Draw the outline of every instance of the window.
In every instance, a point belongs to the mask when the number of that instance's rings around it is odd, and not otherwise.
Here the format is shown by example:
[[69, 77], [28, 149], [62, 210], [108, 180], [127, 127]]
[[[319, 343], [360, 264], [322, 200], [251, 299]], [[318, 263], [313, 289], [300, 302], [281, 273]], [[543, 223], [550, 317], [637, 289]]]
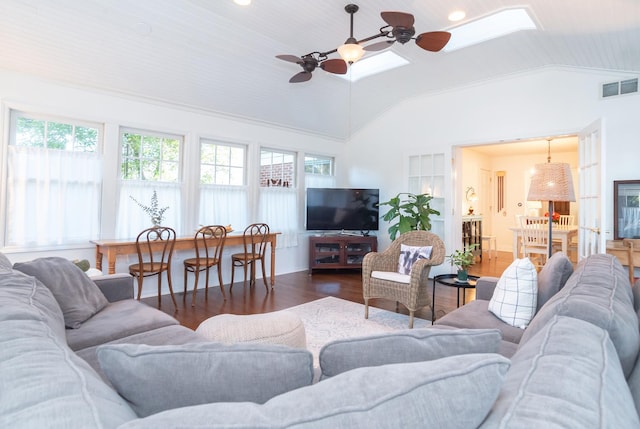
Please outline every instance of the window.
[[246, 147], [220, 143], [204, 139], [201, 143], [200, 170], [200, 178], [201, 184], [232, 185], [240, 186], [245, 184]]
[[102, 125], [63, 118], [57, 118], [16, 111], [11, 111], [10, 141], [6, 155], [7, 162], [6, 179], [1, 181], [6, 195], [5, 226], [3, 246], [36, 247], [85, 243], [99, 237], [102, 181], [102, 158], [100, 153], [102, 134]]
[[260, 155], [260, 187], [294, 187], [295, 163], [295, 153], [282, 151], [278, 151], [266, 149], [262, 149]]
[[333, 158], [313, 155], [305, 155], [305, 161], [304, 170], [305, 174], [314, 174], [328, 176], [332, 176], [334, 173], [333, 162]]
[[121, 178], [127, 180], [135, 180], [173, 182], [177, 182], [179, 178], [179, 155], [181, 138], [177, 136], [168, 136], [148, 134], [125, 130], [122, 134], [122, 153]]
[[260, 153], [260, 173], [259, 182], [260, 188], [258, 216], [258, 222], [266, 222], [272, 230], [281, 232], [278, 241], [278, 246], [290, 247], [297, 245], [298, 217], [297, 191], [294, 187], [294, 181], [296, 153], [263, 149]]
[[248, 225], [248, 193], [245, 185], [247, 146], [202, 139], [200, 147], [200, 201], [199, 224], [204, 225], [210, 225], [217, 224], [226, 226], [230, 225], [235, 229], [240, 229]]
[[305, 188], [328, 188], [335, 187], [334, 163], [334, 159], [330, 157], [306, 154], [305, 157], [304, 173], [305, 171]]
[[173, 227], [180, 235], [182, 218], [181, 207], [181, 147], [184, 140], [182, 136], [169, 134], [153, 131], [130, 129], [122, 129], [120, 133], [120, 193], [116, 226], [116, 238], [134, 238], [142, 230], [152, 225], [150, 218], [136, 202], [148, 206], [155, 190], [159, 208], [169, 207], [164, 213], [162, 225]]

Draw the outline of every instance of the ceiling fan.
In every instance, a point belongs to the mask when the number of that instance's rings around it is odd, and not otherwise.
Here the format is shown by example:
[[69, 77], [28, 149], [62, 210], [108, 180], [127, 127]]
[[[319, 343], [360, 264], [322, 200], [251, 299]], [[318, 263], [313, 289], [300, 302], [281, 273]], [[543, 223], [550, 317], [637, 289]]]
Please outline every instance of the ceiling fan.
[[[423, 49], [433, 52], [438, 52], [450, 41], [451, 33], [444, 31], [434, 31], [422, 33], [415, 37], [414, 16], [408, 13], [391, 11], [380, 13], [386, 25], [380, 28], [377, 34], [357, 41], [353, 36], [353, 16], [360, 8], [354, 4], [345, 5], [345, 10], [350, 16], [350, 36], [343, 45], [338, 48], [323, 52], [314, 51], [299, 57], [292, 55], [277, 55], [276, 58], [298, 64], [304, 69], [292, 77], [288, 82], [293, 83], [305, 82], [311, 79], [313, 71], [318, 67], [328, 72], [336, 74], [347, 74], [347, 63], [351, 64], [356, 61], [367, 51], [379, 51], [390, 47], [396, 42], [404, 44], [411, 40], [415, 40], [416, 44]], [[383, 37], [388, 39], [365, 46], [361, 44]], [[342, 58], [331, 59], [327, 57], [337, 51]]]

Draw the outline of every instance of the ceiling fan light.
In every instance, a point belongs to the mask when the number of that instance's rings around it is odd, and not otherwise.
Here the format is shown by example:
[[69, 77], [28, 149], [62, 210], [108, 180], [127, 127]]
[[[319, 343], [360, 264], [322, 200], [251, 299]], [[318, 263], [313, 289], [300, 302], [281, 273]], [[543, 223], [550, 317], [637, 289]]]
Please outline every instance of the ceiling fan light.
[[359, 60], [363, 56], [365, 52], [363, 47], [357, 43], [355, 39], [349, 38], [344, 44], [337, 48], [337, 50], [341, 58], [348, 64], [352, 64]]

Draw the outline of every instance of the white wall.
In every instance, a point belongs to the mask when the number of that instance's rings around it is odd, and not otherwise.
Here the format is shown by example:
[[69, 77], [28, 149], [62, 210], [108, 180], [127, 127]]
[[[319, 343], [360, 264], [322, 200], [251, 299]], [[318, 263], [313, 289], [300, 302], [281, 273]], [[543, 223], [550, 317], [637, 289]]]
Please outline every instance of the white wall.
[[[452, 146], [487, 143], [553, 135], [575, 134], [599, 118], [604, 121], [604, 150], [603, 171], [606, 188], [602, 192], [602, 202], [606, 208], [603, 223], [606, 238], [612, 238], [612, 181], [619, 179], [637, 179], [640, 175], [630, 154], [637, 153], [637, 139], [640, 129], [637, 113], [640, 106], [640, 96], [635, 94], [604, 100], [600, 99], [600, 84], [629, 77], [619, 74], [571, 69], [543, 69], [537, 71], [441, 93], [419, 96], [394, 106], [353, 137], [347, 146], [347, 158], [351, 164], [350, 172], [369, 171], [373, 186], [381, 187], [381, 198], [385, 199], [407, 188], [407, 175], [404, 160], [410, 155], [417, 153], [444, 152], [450, 159]], [[452, 210], [447, 213], [444, 242], [448, 250], [459, 247], [453, 239], [459, 238], [457, 214]], [[454, 209], [465, 185], [456, 179], [454, 172], [447, 168], [448, 199]], [[389, 241], [383, 224], [380, 233], [381, 249]], [[449, 267], [441, 266], [435, 272], [449, 272]]]
[[[200, 137], [207, 137], [248, 144], [250, 148], [259, 146], [309, 152], [313, 154], [335, 156], [337, 164], [344, 166], [340, 156], [346, 145], [342, 142], [298, 131], [204, 111], [173, 106], [118, 94], [111, 94], [62, 85], [6, 71], [0, 71], [0, 101], [1, 105], [0, 128], [1, 143], [6, 145], [8, 138], [8, 109], [15, 109], [99, 122], [105, 124], [105, 180], [104, 184], [105, 208], [103, 216], [115, 217], [117, 208], [109, 203], [115, 200], [118, 163], [118, 131], [120, 126], [124, 126], [175, 133], [185, 136], [185, 153], [198, 147]], [[278, 248], [277, 253], [276, 274], [306, 270], [308, 265], [307, 255], [308, 247], [305, 234], [301, 234], [298, 247], [292, 248]], [[41, 256], [55, 255], [73, 259], [89, 259], [94, 267], [95, 248], [88, 242], [86, 247], [37, 253], [31, 252], [8, 253], [11, 262], [28, 260]], [[174, 289], [182, 290], [182, 259], [190, 255], [179, 254], [174, 265]], [[116, 268], [116, 272], [128, 272], [128, 265], [134, 262], [132, 258], [119, 257]], [[225, 249], [228, 261], [225, 265], [224, 279], [227, 283], [230, 278], [230, 253], [239, 249]], [[145, 287], [145, 294], [153, 295], [155, 278], [151, 278], [151, 283]], [[108, 239], [113, 237], [113, 231], [105, 229], [101, 238]], [[5, 160], [0, 159], [0, 166], [5, 164]], [[233, 225], [239, 230], [244, 225]], [[106, 271], [106, 260], [103, 267]], [[242, 275], [240, 269], [237, 274]]]

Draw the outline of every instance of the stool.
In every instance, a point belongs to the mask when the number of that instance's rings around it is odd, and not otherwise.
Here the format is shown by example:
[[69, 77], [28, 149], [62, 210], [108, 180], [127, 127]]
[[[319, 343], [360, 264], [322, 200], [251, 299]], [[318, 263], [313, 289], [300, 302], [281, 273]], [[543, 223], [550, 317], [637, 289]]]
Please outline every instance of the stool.
[[[492, 247], [497, 259], [497, 241], [496, 236], [491, 235], [489, 236], [482, 236], [481, 238], [482, 242], [482, 246], [483, 250], [485, 248], [485, 244], [483, 243], [487, 242], [487, 246], [486, 247], [488, 250], [489, 255], [489, 259], [491, 259], [492, 249]], [[493, 243], [493, 248], [492, 245], [492, 241]]]
[[250, 342], [251, 343], [262, 343], [286, 345], [292, 347], [306, 349], [306, 335], [303, 323], [297, 314], [284, 310], [264, 314], [244, 315], [223, 314], [212, 317], [203, 321], [195, 331], [210, 340], [227, 344]]

